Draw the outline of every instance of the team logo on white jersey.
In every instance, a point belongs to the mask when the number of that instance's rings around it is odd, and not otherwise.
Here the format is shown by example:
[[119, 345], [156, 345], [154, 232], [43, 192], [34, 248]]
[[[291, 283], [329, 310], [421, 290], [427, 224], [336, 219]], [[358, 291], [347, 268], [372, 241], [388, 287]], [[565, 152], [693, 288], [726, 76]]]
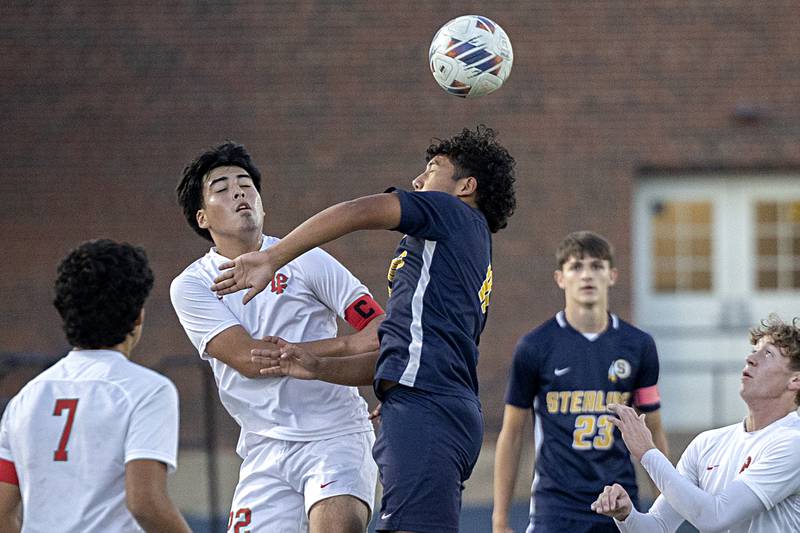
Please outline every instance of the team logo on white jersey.
[[618, 359], [613, 361], [608, 370], [608, 378], [610, 382], [614, 383], [618, 380], [629, 378], [631, 374], [631, 365], [626, 359]]

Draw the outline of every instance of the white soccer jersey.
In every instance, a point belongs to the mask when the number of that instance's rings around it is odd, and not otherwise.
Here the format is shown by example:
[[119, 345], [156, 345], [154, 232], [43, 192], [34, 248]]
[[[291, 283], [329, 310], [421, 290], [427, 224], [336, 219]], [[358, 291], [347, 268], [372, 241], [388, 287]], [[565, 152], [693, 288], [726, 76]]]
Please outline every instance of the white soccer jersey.
[[178, 397], [176, 388], [167, 378], [130, 361], [121, 353], [108, 350], [75, 350], [28, 383], [8, 404], [0, 424], [0, 459], [15, 463], [23, 504], [23, 532], [85, 533], [90, 531], [121, 532], [141, 531], [125, 504], [125, 464], [131, 460], [144, 459], [162, 461], [172, 472], [176, 467], [178, 440]]
[[[278, 336], [290, 342], [305, 342], [335, 337], [337, 333], [336, 315], [344, 317], [345, 309], [361, 296], [369, 293], [368, 289], [335, 259], [320, 249], [314, 249], [292, 261], [278, 271], [271, 285], [246, 305], [242, 305], [243, 293], [234, 293], [220, 298], [209, 289], [220, 272], [218, 265], [228, 261], [212, 247], [207, 254], [193, 263], [173, 280], [171, 287], [172, 304], [190, 340], [203, 358], [209, 360], [214, 373], [222, 403], [242, 428], [237, 451], [244, 458], [251, 446], [266, 437], [291, 441], [314, 441], [373, 429], [367, 415], [367, 407], [357, 388], [287, 377], [250, 379], [205, 352], [208, 342], [225, 329], [239, 325], [252, 337]], [[280, 240], [264, 235], [261, 250], [266, 249]]]
[[733, 480], [741, 480], [757, 495], [767, 509], [750, 520], [729, 530], [737, 532], [764, 533], [800, 531], [800, 437], [800, 416], [794, 412], [758, 431], [746, 432], [742, 423], [704, 432], [697, 436], [687, 448], [680, 460], [677, 469], [685, 477], [710, 494], [720, 493]]

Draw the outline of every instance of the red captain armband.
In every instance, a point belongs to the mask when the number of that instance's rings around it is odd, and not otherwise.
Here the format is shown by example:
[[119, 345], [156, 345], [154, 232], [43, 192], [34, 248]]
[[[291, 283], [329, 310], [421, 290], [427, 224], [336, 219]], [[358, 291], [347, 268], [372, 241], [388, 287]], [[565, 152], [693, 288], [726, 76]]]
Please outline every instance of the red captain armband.
[[0, 459], [0, 482], [2, 482], [14, 485], [19, 485], [19, 483], [14, 463], [6, 460]]
[[368, 293], [360, 297], [345, 309], [345, 320], [355, 329], [359, 331], [366, 327], [374, 318], [384, 313], [381, 307]]
[[657, 385], [653, 385], [651, 386], [637, 389], [634, 394], [634, 406], [641, 407], [654, 406], [660, 404], [660, 396]]

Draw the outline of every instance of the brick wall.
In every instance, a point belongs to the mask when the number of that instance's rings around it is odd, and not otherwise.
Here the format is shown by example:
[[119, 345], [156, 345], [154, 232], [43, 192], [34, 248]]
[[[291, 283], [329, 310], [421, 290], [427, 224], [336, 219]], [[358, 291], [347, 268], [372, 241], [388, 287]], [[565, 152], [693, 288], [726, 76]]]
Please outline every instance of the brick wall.
[[[553, 248], [566, 232], [589, 227], [608, 236], [617, 247], [622, 280], [611, 295], [614, 310], [629, 318], [631, 297], [630, 203], [638, 172], [643, 168], [732, 167], [795, 167], [800, 165], [800, 3], [784, 0], [763, 3], [707, 0], [675, 1], [399, 2], [134, 2], [123, 6], [105, 2], [6, 3], [0, 18], [0, 136], [0, 220], [6, 260], [0, 282], [0, 350], [57, 353], [67, 348], [50, 302], [55, 266], [62, 255], [83, 239], [104, 236], [145, 245], [158, 276], [139, 353], [148, 365], [167, 354], [193, 354], [168, 302], [169, 281], [208, 246], [185, 225], [172, 192], [183, 165], [201, 149], [228, 137], [247, 144], [265, 173], [264, 200], [268, 211], [267, 232], [280, 235], [330, 203], [406, 183], [420, 171], [427, 141], [482, 122], [495, 127], [518, 161], [518, 212], [495, 240], [495, 284], [490, 321], [482, 340], [481, 379], [488, 430], [499, 427], [506, 368], [517, 337], [558, 310], [563, 298], [552, 282]], [[469, 102], [448, 96], [435, 85], [426, 65], [428, 44], [438, 25], [455, 16], [473, 12], [492, 17], [506, 29], [515, 47], [515, 65], [507, 86], [490, 97]], [[327, 247], [385, 300], [385, 271], [398, 235], [377, 233], [353, 235]], [[752, 106], [763, 111], [762, 121], [736, 120], [735, 109]]]

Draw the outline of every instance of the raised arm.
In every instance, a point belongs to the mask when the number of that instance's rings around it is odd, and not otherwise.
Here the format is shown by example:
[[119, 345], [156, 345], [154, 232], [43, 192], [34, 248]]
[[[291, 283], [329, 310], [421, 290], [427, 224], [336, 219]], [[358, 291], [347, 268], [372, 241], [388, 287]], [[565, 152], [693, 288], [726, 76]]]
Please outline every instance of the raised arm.
[[219, 266], [223, 271], [216, 279], [211, 289], [219, 295], [225, 295], [245, 289], [250, 289], [243, 298], [243, 303], [247, 303], [256, 295], [265, 289], [272, 279], [276, 271], [287, 263], [311, 249], [358, 230], [375, 229], [392, 229], [398, 226], [401, 220], [400, 199], [392, 192], [364, 197], [334, 205], [311, 217], [296, 228], [278, 243], [264, 251], [245, 254]]

